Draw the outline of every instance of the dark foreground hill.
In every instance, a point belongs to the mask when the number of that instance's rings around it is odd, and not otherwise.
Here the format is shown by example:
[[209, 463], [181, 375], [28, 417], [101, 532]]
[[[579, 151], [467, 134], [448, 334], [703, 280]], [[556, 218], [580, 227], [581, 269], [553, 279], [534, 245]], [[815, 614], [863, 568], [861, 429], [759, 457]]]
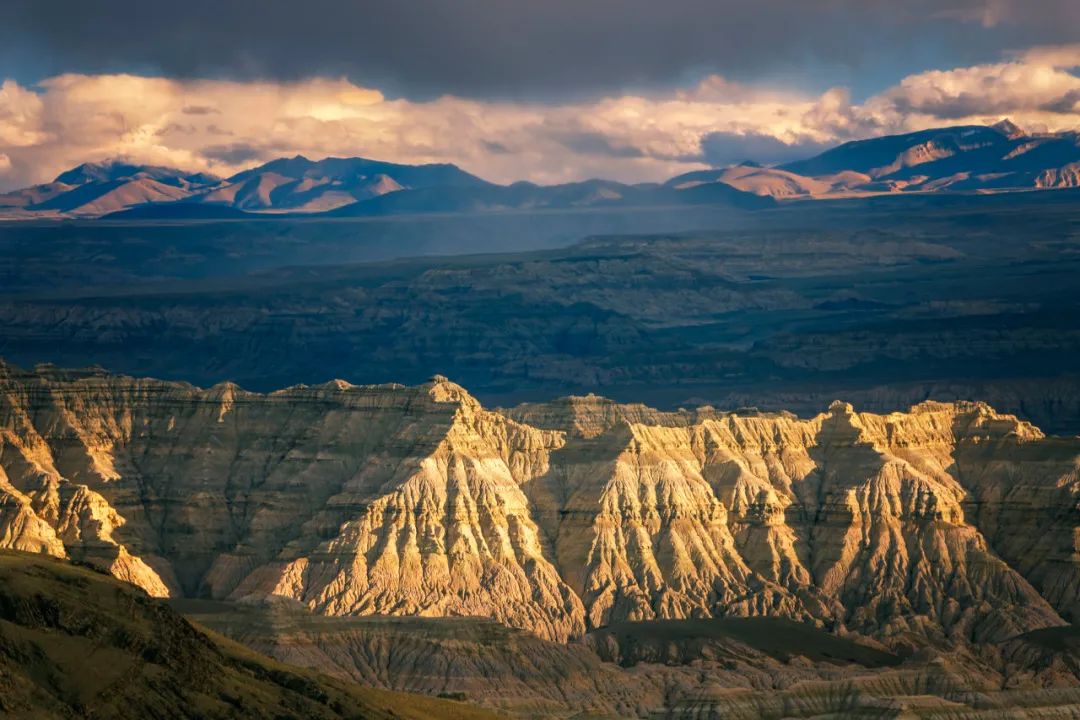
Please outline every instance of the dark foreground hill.
[[453, 702], [365, 688], [273, 661], [222, 637], [199, 630], [160, 601], [154, 600], [137, 588], [90, 569], [38, 555], [0, 552], [0, 716], [15, 718], [312, 718], [388, 719], [393, 718], [495, 718], [493, 714]]

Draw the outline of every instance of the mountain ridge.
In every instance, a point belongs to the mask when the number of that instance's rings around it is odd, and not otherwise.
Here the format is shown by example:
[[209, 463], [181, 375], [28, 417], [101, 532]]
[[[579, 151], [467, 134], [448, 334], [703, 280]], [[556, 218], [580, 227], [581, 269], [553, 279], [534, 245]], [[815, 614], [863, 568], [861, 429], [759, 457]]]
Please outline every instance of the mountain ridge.
[[182, 201], [220, 182], [220, 178], [207, 173], [196, 172], [192, 173], [169, 167], [135, 164], [119, 159], [84, 163], [60, 174], [51, 182], [0, 195], [0, 215], [5, 207], [27, 213], [32, 217], [36, 215], [52, 215], [80, 217], [100, 217], [131, 207]]
[[848, 142], [812, 158], [779, 166], [781, 170], [811, 177], [829, 177], [841, 173], [860, 173], [868, 179], [850, 189], [875, 192], [991, 191], [1077, 187], [1079, 178], [1080, 136], [1075, 132], [1028, 134], [1006, 119], [990, 126], [955, 126]]
[[[0, 217], [105, 217], [121, 219], [197, 217], [204, 205], [206, 217], [221, 217], [221, 206], [245, 213], [331, 214], [336, 217], [443, 212], [482, 212], [539, 209], [709, 203], [745, 208], [768, 207], [762, 199], [838, 198], [901, 193], [970, 193], [1073, 188], [1080, 186], [1080, 133], [1028, 133], [1006, 119], [990, 125], [951, 126], [845, 142], [813, 157], [768, 168], [750, 161], [727, 167], [688, 172], [661, 183], [629, 185], [603, 179], [544, 186], [527, 183], [493, 184], [448, 163], [410, 165], [353, 157], [329, 157], [315, 161], [300, 155], [275, 159], [222, 180], [212, 175], [115, 160], [81, 165], [59, 175], [54, 182], [0, 195]], [[119, 192], [108, 183], [130, 184]]]

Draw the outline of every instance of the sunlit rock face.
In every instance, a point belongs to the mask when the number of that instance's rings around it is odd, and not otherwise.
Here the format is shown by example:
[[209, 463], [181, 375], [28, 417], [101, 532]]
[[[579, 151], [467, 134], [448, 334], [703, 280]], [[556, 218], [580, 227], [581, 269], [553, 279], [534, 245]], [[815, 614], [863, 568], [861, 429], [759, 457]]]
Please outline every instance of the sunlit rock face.
[[561, 642], [613, 621], [739, 615], [783, 616], [874, 636], [889, 644], [986, 642], [1080, 618], [1079, 439], [1046, 437], [1031, 425], [976, 403], [923, 403], [902, 414], [864, 414], [841, 402], [811, 420], [787, 414], [726, 414], [708, 408], [672, 414], [587, 396], [493, 412], [441, 376], [421, 386], [354, 386], [342, 381], [260, 395], [227, 384], [204, 390], [178, 383], [42, 368], [30, 373], [5, 365], [0, 370], [0, 546], [66, 556], [97, 565], [155, 595], [252, 600], [281, 595], [328, 615], [486, 616]]

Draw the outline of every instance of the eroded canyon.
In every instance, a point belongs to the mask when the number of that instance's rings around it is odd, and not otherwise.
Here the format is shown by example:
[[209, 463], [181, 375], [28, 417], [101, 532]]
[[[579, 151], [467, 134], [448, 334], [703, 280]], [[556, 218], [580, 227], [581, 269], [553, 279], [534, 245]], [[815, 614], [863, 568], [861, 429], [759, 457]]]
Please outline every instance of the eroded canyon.
[[[1080, 614], [1080, 439], [1048, 436], [1029, 423], [976, 402], [925, 403], [890, 414], [861, 413], [842, 401], [811, 419], [786, 413], [724, 412], [709, 407], [667, 413], [588, 395], [494, 411], [483, 407], [465, 389], [439, 376], [420, 386], [357, 386], [341, 381], [257, 395], [227, 383], [203, 390], [185, 384], [47, 367], [26, 371], [4, 364], [0, 376], [0, 546], [89, 562], [160, 597], [225, 601], [250, 607], [282, 604], [318, 616], [485, 617], [548, 644], [630, 665], [659, 662], [692, 668], [706, 656], [699, 641], [689, 658], [667, 641], [628, 647], [612, 629], [634, 622], [751, 617], [778, 618], [903, 659], [939, 652], [1002, 673], [1009, 644], [1034, 632], [1067, 633]], [[1051, 657], [1037, 683], [1075, 682], [1074, 663]], [[652, 696], [623, 703], [638, 715], [666, 702], [663, 690], [650, 685]]]

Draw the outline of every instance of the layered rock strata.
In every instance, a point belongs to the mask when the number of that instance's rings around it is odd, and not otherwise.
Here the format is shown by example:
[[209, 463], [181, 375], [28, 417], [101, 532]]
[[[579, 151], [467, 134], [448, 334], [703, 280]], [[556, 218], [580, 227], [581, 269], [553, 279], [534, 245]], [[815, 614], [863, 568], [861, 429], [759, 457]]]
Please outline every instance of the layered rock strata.
[[835, 632], [868, 634], [891, 646], [995, 641], [1078, 618], [1080, 589], [1080, 439], [1047, 437], [1027, 423], [977, 403], [923, 403], [905, 413], [867, 414], [840, 403], [810, 420], [787, 414], [729, 414], [708, 409], [670, 414], [587, 396], [493, 412], [441, 376], [422, 386], [354, 386], [342, 381], [260, 395], [227, 384], [204, 390], [183, 384], [41, 367], [31, 373], [4, 365], [0, 369], [0, 546], [70, 557], [97, 565], [157, 596], [249, 600], [284, 596], [325, 615], [485, 616], [559, 642], [620, 621], [735, 616], [777, 616], [806, 621]]

